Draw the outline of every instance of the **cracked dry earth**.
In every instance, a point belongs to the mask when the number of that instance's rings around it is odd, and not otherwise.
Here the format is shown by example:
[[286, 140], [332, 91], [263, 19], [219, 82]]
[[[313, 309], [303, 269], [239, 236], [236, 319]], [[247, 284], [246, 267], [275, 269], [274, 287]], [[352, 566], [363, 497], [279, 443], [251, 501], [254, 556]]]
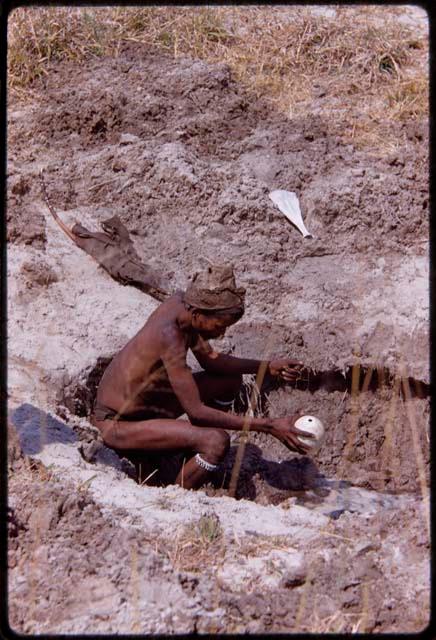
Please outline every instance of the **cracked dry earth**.
[[[328, 135], [329, 113], [292, 120], [245, 92], [225, 66], [169, 57], [130, 45], [115, 59], [93, 60], [80, 69], [67, 63], [53, 65], [31, 103], [8, 104], [8, 176], [9, 476], [9, 623], [17, 633], [198, 633], [327, 631], [418, 632], [429, 621], [429, 538], [427, 497], [429, 478], [428, 254], [427, 123], [407, 123], [408, 142], [393, 156], [371, 155]], [[228, 495], [228, 481], [239, 439], [238, 433], [223, 468], [202, 491], [185, 491], [170, 482], [178, 461], [149, 460], [148, 481], [138, 484], [134, 465], [103, 446], [87, 419], [96, 384], [105, 365], [140, 327], [158, 302], [137, 290], [117, 283], [62, 233], [45, 206], [37, 177], [43, 169], [51, 202], [64, 221], [97, 230], [101, 221], [117, 213], [130, 232], [141, 259], [160, 273], [171, 289], [183, 288], [204, 257], [214, 261], [233, 261], [239, 283], [247, 288], [247, 313], [218, 347], [245, 356], [293, 355], [314, 369], [314, 378], [292, 388], [284, 386], [264, 389], [257, 409], [277, 416], [296, 411], [318, 415], [327, 427], [324, 447], [312, 458], [296, 456], [266, 436], [252, 433], [246, 446], [236, 500]], [[268, 199], [269, 191], [280, 188], [296, 192], [312, 239], [303, 239]], [[235, 409], [244, 410], [244, 394]]]

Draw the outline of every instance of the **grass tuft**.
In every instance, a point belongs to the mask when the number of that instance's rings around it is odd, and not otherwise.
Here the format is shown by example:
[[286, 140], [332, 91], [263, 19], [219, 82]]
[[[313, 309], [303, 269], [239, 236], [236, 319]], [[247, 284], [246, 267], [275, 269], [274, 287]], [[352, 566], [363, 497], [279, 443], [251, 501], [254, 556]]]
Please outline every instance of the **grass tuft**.
[[219, 519], [217, 515], [213, 514], [203, 514], [194, 526], [186, 526], [176, 535], [175, 539], [168, 549], [166, 549], [166, 553], [172, 564], [179, 571], [200, 572], [224, 557], [225, 543], [224, 533]]
[[219, 518], [216, 514], [203, 514], [200, 518], [198, 525], [198, 531], [200, 539], [205, 545], [212, 543], [218, 540], [222, 537], [222, 530]]

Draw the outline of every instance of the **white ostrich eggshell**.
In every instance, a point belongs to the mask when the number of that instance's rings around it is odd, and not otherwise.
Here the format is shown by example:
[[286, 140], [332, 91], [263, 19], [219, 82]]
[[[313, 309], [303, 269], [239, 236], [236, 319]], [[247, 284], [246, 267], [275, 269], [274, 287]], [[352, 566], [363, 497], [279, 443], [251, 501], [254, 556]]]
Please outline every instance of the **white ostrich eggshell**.
[[315, 416], [306, 415], [296, 419], [295, 426], [297, 428], [314, 434], [315, 438], [313, 439], [305, 438], [302, 436], [298, 436], [298, 439], [304, 444], [310, 447], [313, 452], [319, 449], [324, 441], [325, 437], [325, 430], [322, 422]]

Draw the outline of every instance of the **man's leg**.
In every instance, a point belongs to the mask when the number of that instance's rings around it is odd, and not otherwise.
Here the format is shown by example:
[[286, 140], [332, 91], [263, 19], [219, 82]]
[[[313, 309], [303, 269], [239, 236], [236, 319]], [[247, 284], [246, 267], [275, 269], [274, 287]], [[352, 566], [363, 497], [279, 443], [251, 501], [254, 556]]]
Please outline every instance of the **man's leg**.
[[221, 375], [213, 374], [203, 371], [193, 375], [200, 392], [200, 395], [204, 403], [213, 406], [218, 409], [225, 411], [229, 409], [238, 393], [242, 384], [242, 376], [237, 374], [235, 375]]
[[[242, 376], [238, 375], [217, 375], [202, 371], [194, 374], [195, 381], [199, 390], [200, 396], [204, 404], [226, 412], [230, 407], [240, 388], [242, 383]], [[150, 402], [153, 412], [155, 412], [169, 418], [176, 418], [184, 413], [184, 409], [175, 395], [172, 388], [168, 385], [150, 395]]]
[[192, 457], [183, 466], [175, 482], [187, 489], [200, 487], [206, 481], [208, 476], [224, 458], [228, 450], [230, 439], [226, 431], [221, 429], [195, 426], [184, 420], [160, 419], [152, 419], [143, 421], [115, 421], [111, 420], [95, 421], [95, 425], [100, 429], [104, 441], [108, 446], [119, 450], [140, 449], [146, 451], [187, 450]]

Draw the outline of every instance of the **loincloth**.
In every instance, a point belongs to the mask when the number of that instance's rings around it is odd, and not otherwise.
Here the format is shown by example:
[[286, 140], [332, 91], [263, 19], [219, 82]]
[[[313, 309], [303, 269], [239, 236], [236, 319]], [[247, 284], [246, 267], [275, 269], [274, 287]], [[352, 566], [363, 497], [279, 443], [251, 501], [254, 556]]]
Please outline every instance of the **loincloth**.
[[101, 422], [106, 420], [121, 421], [142, 421], [161, 418], [170, 418], [174, 417], [173, 413], [167, 411], [157, 402], [150, 401], [147, 407], [139, 411], [122, 414], [116, 410], [96, 401], [92, 412], [92, 416], [96, 421]]

